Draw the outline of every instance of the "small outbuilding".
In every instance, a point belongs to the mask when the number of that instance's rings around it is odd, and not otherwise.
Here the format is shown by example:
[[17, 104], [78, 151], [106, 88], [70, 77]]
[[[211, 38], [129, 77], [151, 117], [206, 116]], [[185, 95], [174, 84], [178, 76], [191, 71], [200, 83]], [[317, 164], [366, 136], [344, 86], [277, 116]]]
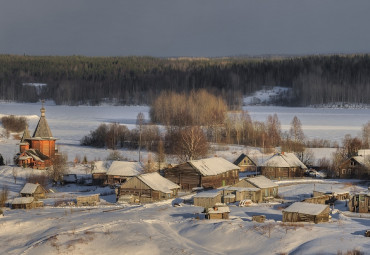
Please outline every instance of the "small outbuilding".
[[278, 193], [278, 184], [275, 183], [269, 179], [264, 176], [261, 175], [261, 176], [245, 178], [241, 180], [232, 187], [256, 188], [260, 189], [260, 197], [258, 197], [258, 191], [256, 191], [256, 196], [255, 200], [259, 202], [269, 200], [274, 198], [277, 197]]
[[42, 201], [38, 201], [33, 197], [16, 197], [18, 198], [14, 198], [12, 204], [12, 209], [31, 209], [44, 206]]
[[113, 161], [107, 172], [107, 182], [109, 185], [120, 184], [124, 183], [125, 181], [134, 176], [136, 176], [142, 173], [143, 169], [140, 163], [136, 162], [120, 161]]
[[313, 223], [328, 222], [329, 220], [329, 216], [330, 210], [329, 205], [316, 204], [310, 203], [300, 202], [296, 202], [291, 205], [283, 210], [282, 212], [283, 216], [283, 222], [315, 222]]
[[92, 179], [93, 185], [102, 185], [106, 184], [107, 177], [107, 173], [106, 162], [102, 161], [96, 161], [92, 164], [91, 169], [92, 167]]
[[208, 219], [229, 219], [229, 215], [230, 211], [229, 207], [224, 204], [216, 204], [216, 205], [210, 208], [206, 208], [205, 211], [205, 218]]
[[221, 193], [219, 190], [213, 190], [209, 191], [201, 192], [194, 196], [194, 206], [200, 206], [205, 208], [209, 208], [214, 207], [217, 203], [221, 203], [222, 198]]
[[348, 204], [349, 210], [349, 211], [353, 212], [362, 213], [369, 213], [370, 211], [370, 193], [358, 193], [351, 196]]
[[37, 200], [38, 199], [42, 199], [46, 197], [46, 195], [47, 191], [39, 184], [30, 183], [26, 183], [20, 192], [21, 197], [33, 197]]
[[135, 203], [133, 202], [145, 203], [163, 200], [169, 199], [177, 197], [180, 186], [163, 177], [156, 172], [135, 176], [131, 178], [121, 185], [118, 191], [118, 201], [122, 200], [128, 202]]

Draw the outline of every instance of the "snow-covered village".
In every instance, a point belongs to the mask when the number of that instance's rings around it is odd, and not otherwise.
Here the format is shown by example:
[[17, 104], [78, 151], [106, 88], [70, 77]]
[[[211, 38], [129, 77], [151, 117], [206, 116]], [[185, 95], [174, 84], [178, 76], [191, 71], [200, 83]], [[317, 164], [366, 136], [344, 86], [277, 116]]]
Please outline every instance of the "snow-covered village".
[[35, 0], [2, 1], [0, 11], [0, 255], [41, 255], [45, 254], [92, 255], [98, 254], [141, 255], [318, 255], [370, 255], [370, 34], [370, 1], [319, 0], [248, 0], [238, 1], [204, 0], [171, 1], [159, 0], [122, 1], [72, 0], [55, 1]]

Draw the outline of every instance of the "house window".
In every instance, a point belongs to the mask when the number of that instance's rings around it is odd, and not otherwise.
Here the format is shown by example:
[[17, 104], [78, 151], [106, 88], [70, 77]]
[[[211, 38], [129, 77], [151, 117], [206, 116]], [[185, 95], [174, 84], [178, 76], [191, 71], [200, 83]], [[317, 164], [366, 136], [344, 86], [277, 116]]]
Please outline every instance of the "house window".
[[350, 176], [351, 173], [351, 169], [348, 169], [347, 172]]
[[342, 169], [342, 174], [346, 174], [346, 169]]
[[353, 166], [355, 165], [355, 162], [353, 161], [351, 161], [350, 165]]

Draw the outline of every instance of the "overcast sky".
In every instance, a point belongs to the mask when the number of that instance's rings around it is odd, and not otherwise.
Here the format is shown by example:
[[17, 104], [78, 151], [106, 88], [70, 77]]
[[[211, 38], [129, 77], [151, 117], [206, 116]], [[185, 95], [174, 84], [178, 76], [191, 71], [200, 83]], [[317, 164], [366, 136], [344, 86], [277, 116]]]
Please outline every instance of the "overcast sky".
[[207, 57], [245, 55], [286, 54], [366, 53], [370, 53], [370, 0], [187, 0], [38, 0], [0, 0], [0, 54], [55, 55], [117, 56], [146, 55], [161, 57], [178, 56], [203, 56]]

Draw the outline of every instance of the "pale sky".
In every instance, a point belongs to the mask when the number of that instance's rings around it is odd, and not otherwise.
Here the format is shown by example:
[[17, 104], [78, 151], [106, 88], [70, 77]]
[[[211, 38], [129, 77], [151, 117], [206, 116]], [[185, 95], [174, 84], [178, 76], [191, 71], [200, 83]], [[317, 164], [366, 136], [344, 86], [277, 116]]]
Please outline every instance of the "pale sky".
[[114, 56], [145, 55], [160, 57], [183, 56], [211, 57], [224, 56], [280, 54], [296, 55], [338, 53], [370, 53], [370, 0], [194, 0], [64, 0], [0, 0], [0, 54], [57, 55]]

